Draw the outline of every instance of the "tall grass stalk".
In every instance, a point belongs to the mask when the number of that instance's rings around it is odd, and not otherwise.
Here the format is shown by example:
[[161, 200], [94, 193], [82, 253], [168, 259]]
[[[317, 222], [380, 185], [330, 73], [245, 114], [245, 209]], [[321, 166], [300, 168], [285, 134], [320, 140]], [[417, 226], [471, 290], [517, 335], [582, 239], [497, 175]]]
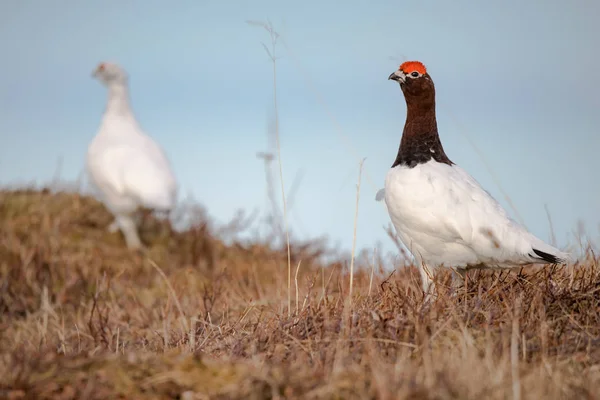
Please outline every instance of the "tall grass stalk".
[[353, 287], [354, 267], [356, 246], [357, 228], [358, 212], [359, 208], [360, 192], [361, 180], [363, 165], [365, 160], [364, 158], [360, 161], [359, 168], [359, 172], [356, 193], [356, 201], [354, 221], [353, 238], [351, 257], [350, 271], [349, 294], [349, 298], [351, 302], [352, 297]]
[[291, 275], [291, 258], [289, 234], [287, 219], [287, 210], [284, 183], [282, 161], [280, 146], [279, 121], [278, 112], [277, 89], [277, 58], [275, 53], [277, 40], [280, 36], [274, 29], [271, 22], [267, 19], [267, 23], [256, 21], [246, 21], [249, 25], [262, 27], [269, 33], [271, 41], [271, 51], [265, 44], [261, 42], [262, 45], [272, 62], [273, 68], [273, 93], [274, 107], [275, 129], [275, 134], [277, 149], [278, 162], [280, 178], [283, 209], [284, 231], [285, 231], [287, 251], [288, 281], [288, 316], [291, 316], [292, 310]]

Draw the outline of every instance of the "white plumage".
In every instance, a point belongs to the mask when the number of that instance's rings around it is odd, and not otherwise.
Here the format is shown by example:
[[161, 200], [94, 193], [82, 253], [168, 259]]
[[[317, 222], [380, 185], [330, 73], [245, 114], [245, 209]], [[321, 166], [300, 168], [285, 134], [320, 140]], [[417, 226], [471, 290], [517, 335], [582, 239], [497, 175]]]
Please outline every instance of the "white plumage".
[[[387, 172], [385, 184], [385, 200], [392, 221], [402, 242], [409, 248], [419, 264], [423, 261], [431, 267], [443, 266], [455, 267], [461, 272], [471, 267], [504, 268], [535, 263], [549, 262], [535, 252], [542, 252], [561, 259], [567, 258], [566, 254], [543, 242], [509, 217], [500, 204], [487, 192], [465, 171], [456, 165], [450, 166], [433, 160], [410, 169], [402, 166], [397, 166]], [[425, 276], [424, 290], [429, 289], [430, 279]]]
[[126, 72], [115, 63], [100, 63], [93, 75], [108, 88], [108, 100], [99, 130], [89, 146], [87, 156], [87, 170], [93, 184], [100, 192], [103, 202], [116, 218], [108, 229], [113, 232], [120, 228], [124, 236], [128, 247], [134, 249], [141, 247], [140, 241], [134, 216], [135, 211], [140, 207], [169, 212], [175, 205], [177, 196], [177, 183], [166, 155], [157, 143], [143, 132], [132, 112], [129, 101], [128, 80]]
[[408, 113], [402, 141], [396, 162], [386, 175], [385, 189], [379, 191], [376, 198], [384, 197], [390, 217], [400, 239], [413, 255], [420, 270], [424, 292], [429, 293], [435, 268], [450, 267], [458, 273], [454, 278], [463, 278], [467, 270], [478, 268], [509, 268], [538, 263], [562, 263], [568, 259], [569, 255], [545, 243], [509, 217], [501, 205], [464, 170], [449, 160], [445, 154], [437, 133], [433, 83], [420, 62], [407, 62], [389, 78], [399, 81], [407, 101]]

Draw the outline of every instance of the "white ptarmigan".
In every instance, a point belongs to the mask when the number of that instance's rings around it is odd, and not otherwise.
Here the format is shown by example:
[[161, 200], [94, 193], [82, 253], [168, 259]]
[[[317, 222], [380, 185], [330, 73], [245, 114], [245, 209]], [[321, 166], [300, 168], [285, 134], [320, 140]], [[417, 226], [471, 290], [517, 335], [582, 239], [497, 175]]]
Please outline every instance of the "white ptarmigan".
[[383, 196], [392, 222], [401, 240], [413, 255], [420, 272], [423, 290], [428, 298], [436, 290], [432, 285], [433, 273], [440, 267], [452, 268], [454, 284], [463, 281], [467, 270], [484, 268], [497, 269], [511, 268], [536, 263], [565, 263], [570, 256], [545, 243], [509, 217], [501, 205], [464, 170], [452, 162], [445, 153], [440, 140], [437, 127], [434, 84], [424, 65], [417, 61], [407, 61], [387, 78], [399, 82], [407, 105], [407, 116], [397, 156], [386, 176], [384, 190], [377, 193], [377, 200]]
[[88, 148], [86, 164], [88, 173], [93, 184], [100, 190], [103, 203], [114, 215], [115, 219], [108, 228], [112, 233], [120, 229], [124, 236], [127, 246], [131, 249], [137, 249], [142, 246], [137, 230], [135, 215], [136, 210], [141, 207], [161, 211], [169, 211], [175, 206], [177, 194], [177, 183], [169, 162], [161, 147], [150, 137], [143, 132], [131, 110], [128, 85], [128, 76], [125, 70], [115, 63], [104, 62], [99, 64], [92, 75], [108, 88], [108, 99], [99, 130]]

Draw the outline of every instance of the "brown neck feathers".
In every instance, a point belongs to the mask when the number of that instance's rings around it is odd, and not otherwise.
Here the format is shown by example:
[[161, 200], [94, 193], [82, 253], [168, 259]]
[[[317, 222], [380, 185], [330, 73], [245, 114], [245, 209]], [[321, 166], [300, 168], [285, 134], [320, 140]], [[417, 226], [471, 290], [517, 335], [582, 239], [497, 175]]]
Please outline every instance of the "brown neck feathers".
[[400, 165], [412, 168], [419, 164], [426, 163], [433, 159], [437, 162], [454, 165], [445, 153], [438, 134], [435, 106], [435, 90], [432, 82], [427, 74], [417, 79], [409, 79], [401, 85], [407, 104], [407, 116], [398, 153], [392, 167]]

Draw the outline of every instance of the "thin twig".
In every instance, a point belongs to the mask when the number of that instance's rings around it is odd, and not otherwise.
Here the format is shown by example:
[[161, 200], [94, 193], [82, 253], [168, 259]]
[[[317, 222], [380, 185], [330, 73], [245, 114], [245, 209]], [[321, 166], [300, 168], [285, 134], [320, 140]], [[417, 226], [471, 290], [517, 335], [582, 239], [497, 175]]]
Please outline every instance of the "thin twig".
[[250, 25], [263, 27], [269, 34], [271, 39], [271, 52], [263, 42], [263, 47], [273, 63], [273, 88], [275, 128], [275, 132], [281, 188], [281, 192], [283, 205], [283, 211], [284, 227], [286, 238], [288, 269], [288, 316], [291, 316], [291, 256], [289, 234], [287, 219], [287, 209], [284, 184], [282, 162], [280, 144], [279, 123], [277, 93], [277, 59], [275, 51], [277, 39], [281, 36], [274, 30], [270, 21], [266, 23], [258, 21], [245, 21]]
[[448, 109], [448, 113], [458, 127], [459, 132], [463, 135], [480, 158], [492, 179], [504, 197], [510, 207], [511, 207], [520, 223], [525, 227], [525, 222], [512, 201], [510, 197], [504, 189], [499, 179], [487, 161], [483, 153], [475, 143], [466, 132], [466, 131], [462, 125], [452, 112]]
[[182, 322], [184, 326], [186, 331], [188, 330], [188, 326], [185, 313], [184, 313], [176, 293], [169, 280], [160, 267], [151, 259], [147, 258], [151, 266], [153, 266], [161, 276], [165, 282], [168, 287], [173, 298], [176, 306], [180, 314]]
[[374, 248], [372, 265], [369, 283], [368, 295], [370, 298], [371, 294], [372, 287], [374, 272], [376, 260], [376, 248]]
[[549, 224], [551, 239], [551, 244], [554, 246], [556, 246], [556, 238], [553, 223], [548, 206], [546, 203], [544, 206], [547, 216]]
[[513, 400], [520, 400], [521, 396], [521, 388], [519, 372], [518, 339], [519, 341], [519, 312], [521, 305], [521, 296], [515, 302], [513, 319], [512, 324], [511, 347], [510, 354], [511, 366], [512, 384]]
[[298, 278], [298, 274], [301, 263], [301, 259], [298, 263], [295, 274], [295, 279], [296, 302], [296, 315], [300, 314], [299, 313], [299, 302]]
[[352, 296], [353, 286], [354, 266], [356, 245], [357, 229], [357, 225], [359, 205], [360, 193], [361, 179], [363, 166], [365, 159], [364, 157], [360, 162], [359, 167], [359, 172], [357, 185], [356, 196], [356, 201], [354, 222], [353, 239], [351, 258], [350, 271], [349, 297], [351, 302]]
[[[312, 80], [310, 76], [287, 42], [284, 36], [279, 37], [283, 45], [291, 59], [295, 64], [306, 83], [308, 88], [312, 91], [317, 101], [323, 109], [334, 125], [338, 134], [347, 150], [357, 159], [361, 159], [348, 136], [344, 133], [343, 129], [327, 105], [324, 98]], [[378, 190], [379, 188], [374, 182], [367, 171], [365, 171], [365, 175], [367, 182], [374, 190]]]

